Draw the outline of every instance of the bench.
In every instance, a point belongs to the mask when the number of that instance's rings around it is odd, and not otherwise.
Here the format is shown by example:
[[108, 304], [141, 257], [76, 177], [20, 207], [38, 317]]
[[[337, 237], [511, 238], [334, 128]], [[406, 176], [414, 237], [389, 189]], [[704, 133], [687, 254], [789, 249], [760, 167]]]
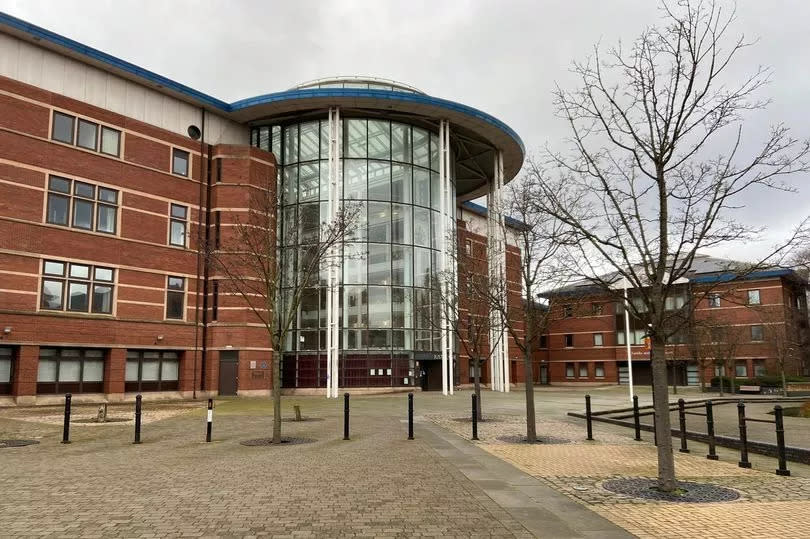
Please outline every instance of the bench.
[[760, 393], [761, 387], [757, 385], [741, 385], [739, 388], [739, 392], [742, 393]]

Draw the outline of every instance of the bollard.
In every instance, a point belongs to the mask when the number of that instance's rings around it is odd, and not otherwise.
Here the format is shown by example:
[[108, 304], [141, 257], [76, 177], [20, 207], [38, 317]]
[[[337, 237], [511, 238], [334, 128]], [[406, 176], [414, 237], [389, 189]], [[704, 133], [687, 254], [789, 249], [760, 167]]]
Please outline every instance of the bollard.
[[751, 468], [751, 464], [748, 460], [747, 436], [745, 412], [745, 405], [741, 400], [738, 404], [738, 417], [740, 437], [740, 460], [737, 466], [744, 468]]
[[708, 460], [718, 460], [718, 457], [716, 453], [716, 446], [713, 416], [713, 405], [711, 400], [706, 401], [706, 417], [709, 452], [706, 457]]
[[349, 403], [350, 395], [348, 392], [344, 394], [344, 440], [349, 440]]
[[409, 391], [408, 398], [408, 440], [414, 440], [413, 427], [413, 393]]
[[70, 442], [69, 438], [70, 434], [70, 425], [71, 403], [72, 396], [69, 392], [65, 396], [64, 422], [63, 425], [63, 438], [61, 443], [65, 444], [69, 444]]
[[213, 399], [209, 398], [208, 400], [207, 415], [206, 440], [206, 442], [211, 442], [212, 432], [213, 407]]
[[473, 394], [472, 395], [472, 440], [479, 440], [478, 435], [478, 431], [477, 404], [478, 406], [477, 399], [477, 395]]
[[635, 431], [635, 441], [642, 441], [641, 435], [640, 422], [640, 417], [638, 401], [638, 396], [634, 394], [633, 399], [634, 425]]
[[141, 442], [140, 438], [141, 432], [141, 417], [142, 397], [139, 393], [136, 397], [135, 408], [135, 431], [134, 444], [140, 444]]
[[685, 453], [689, 453], [691, 451], [687, 448], [686, 429], [686, 424], [685, 403], [683, 398], [679, 398], [678, 403], [679, 420], [680, 434], [680, 438], [681, 446], [679, 452]]
[[586, 414], [586, 420], [587, 436], [587, 440], [593, 440], [592, 431], [591, 403], [591, 399], [590, 395], [585, 394]]
[[782, 476], [790, 476], [790, 472], [786, 466], [786, 454], [784, 436], [783, 413], [783, 408], [779, 405], [775, 405], [774, 410], [778, 457], [778, 469], [776, 470], [776, 474]]

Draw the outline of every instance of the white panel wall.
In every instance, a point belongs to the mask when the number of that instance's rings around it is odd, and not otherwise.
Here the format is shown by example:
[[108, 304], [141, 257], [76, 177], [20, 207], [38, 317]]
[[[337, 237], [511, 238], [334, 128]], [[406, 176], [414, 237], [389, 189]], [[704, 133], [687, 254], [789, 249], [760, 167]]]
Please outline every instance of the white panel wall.
[[[467, 223], [467, 230], [474, 233], [484, 236], [487, 236], [487, 218], [476, 213], [468, 209], [458, 206], [457, 215], [462, 216], [462, 220]], [[507, 229], [507, 243], [514, 246], [518, 243], [515, 236], [510, 229]]]
[[[200, 126], [200, 112], [199, 108], [150, 88], [6, 34], [0, 33], [0, 75], [4, 76], [139, 120], [187, 137], [187, 127], [192, 124]], [[206, 116], [206, 143], [249, 144], [249, 128], [226, 118], [209, 113]]]

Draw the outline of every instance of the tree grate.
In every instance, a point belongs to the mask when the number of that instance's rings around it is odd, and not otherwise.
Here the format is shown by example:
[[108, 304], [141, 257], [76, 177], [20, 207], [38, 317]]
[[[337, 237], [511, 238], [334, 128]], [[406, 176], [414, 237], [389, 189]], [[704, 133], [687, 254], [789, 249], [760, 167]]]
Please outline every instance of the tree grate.
[[40, 442], [35, 440], [13, 439], [2, 439], [0, 442], [0, 448], [17, 447], [21, 447], [31, 445], [39, 444]]
[[[572, 441], [564, 438], [549, 436], [538, 435], [535, 444], [557, 445], [574, 443]], [[507, 443], [520, 444], [524, 444], [529, 443], [525, 435], [507, 435], [495, 438], [499, 441]]]
[[607, 480], [602, 483], [602, 488], [613, 493], [650, 500], [683, 503], [710, 503], [735, 501], [740, 498], [740, 493], [732, 489], [712, 484], [681, 481], [677, 482], [677, 491], [673, 493], [662, 492], [657, 489], [657, 480], [646, 478], [622, 478]]
[[287, 437], [282, 437], [281, 444], [274, 444], [272, 438], [264, 438], [247, 440], [240, 442], [241, 445], [248, 446], [267, 446], [280, 445], [284, 446], [289, 445], [295, 445], [306, 444], [316, 442], [316, 440], [311, 438]]

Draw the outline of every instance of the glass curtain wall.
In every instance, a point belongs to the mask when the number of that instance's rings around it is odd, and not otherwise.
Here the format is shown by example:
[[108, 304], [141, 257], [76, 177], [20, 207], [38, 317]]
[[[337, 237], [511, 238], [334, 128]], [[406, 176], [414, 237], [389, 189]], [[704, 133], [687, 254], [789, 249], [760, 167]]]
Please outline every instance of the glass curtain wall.
[[[339, 132], [343, 186], [342, 199], [359, 207], [359, 221], [341, 246], [340, 297], [340, 387], [414, 385], [414, 352], [440, 352], [440, 334], [437, 330], [438, 305], [432, 289], [431, 276], [440, 270], [440, 228], [439, 135], [421, 127], [381, 119], [343, 118]], [[296, 277], [295, 267], [307, 244], [317, 241], [321, 224], [327, 222], [328, 176], [328, 120], [324, 119], [278, 126], [254, 127], [250, 143], [274, 153], [279, 161], [282, 207], [281, 256], [286, 269], [281, 287], [289, 293]], [[325, 269], [320, 275], [319, 284], [303, 293], [296, 325], [285, 346], [284, 385], [290, 387], [325, 387], [326, 375], [327, 282]], [[451, 172], [451, 198], [455, 202], [455, 188]], [[454, 214], [448, 223], [456, 223]]]

